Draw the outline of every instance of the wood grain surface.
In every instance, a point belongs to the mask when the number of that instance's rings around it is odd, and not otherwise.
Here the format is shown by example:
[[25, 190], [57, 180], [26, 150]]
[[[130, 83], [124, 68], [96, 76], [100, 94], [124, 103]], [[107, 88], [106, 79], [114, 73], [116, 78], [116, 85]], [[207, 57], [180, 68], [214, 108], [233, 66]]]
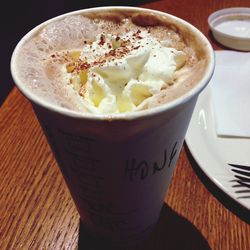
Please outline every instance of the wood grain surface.
[[[93, 245], [82, 228], [78, 214], [67, 188], [44, 135], [28, 101], [14, 88], [0, 109], [0, 250], [19, 249], [80, 249], [85, 250], [94, 249]], [[166, 196], [165, 202], [159, 222], [153, 235], [145, 245], [143, 249], [192, 249], [250, 250], [250, 212], [241, 207], [215, 187], [200, 170], [184, 145], [181, 152], [170, 188]], [[207, 20], [209, 14], [217, 9], [240, 6], [250, 7], [250, 0], [221, 1], [202, 1], [180, 0], [170, 1], [166, 0], [151, 2], [141, 6], [159, 10], [176, 15], [192, 23], [208, 37], [215, 49], [226, 49], [214, 41], [209, 31]]]

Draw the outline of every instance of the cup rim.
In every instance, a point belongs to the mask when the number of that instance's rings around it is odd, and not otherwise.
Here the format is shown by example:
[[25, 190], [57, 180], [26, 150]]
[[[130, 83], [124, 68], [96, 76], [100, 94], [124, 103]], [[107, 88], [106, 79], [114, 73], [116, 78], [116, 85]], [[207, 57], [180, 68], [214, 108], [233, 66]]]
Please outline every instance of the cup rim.
[[[134, 120], [156, 115], [162, 113], [186, 103], [194, 96], [199, 94], [206, 86], [211, 78], [214, 70], [215, 65], [214, 52], [212, 47], [208, 40], [203, 33], [194, 26], [186, 21], [178, 17], [171, 14], [160, 11], [142, 7], [120, 6], [104, 6], [102, 7], [96, 7], [72, 11], [49, 19], [41, 23], [32, 29], [25, 35], [20, 40], [15, 47], [11, 57], [10, 68], [12, 77], [16, 86], [26, 98], [37, 105], [42, 107], [50, 111], [74, 118], [93, 120], [106, 120], [110, 121], [117, 120]], [[206, 44], [206, 48], [208, 52], [209, 58], [206, 72], [204, 74], [197, 84], [188, 91], [177, 98], [169, 102], [161, 104], [158, 106], [147, 109], [132, 112], [111, 114], [100, 114], [71, 110], [52, 103], [33, 93], [17, 76], [15, 72], [16, 58], [19, 50], [25, 42], [31, 38], [41, 28], [54, 21], [59, 20], [71, 15], [82, 14], [86, 12], [93, 12], [99, 10], [131, 10], [152, 13], [163, 16], [167, 16], [189, 28], [198, 35], [201, 40]]]

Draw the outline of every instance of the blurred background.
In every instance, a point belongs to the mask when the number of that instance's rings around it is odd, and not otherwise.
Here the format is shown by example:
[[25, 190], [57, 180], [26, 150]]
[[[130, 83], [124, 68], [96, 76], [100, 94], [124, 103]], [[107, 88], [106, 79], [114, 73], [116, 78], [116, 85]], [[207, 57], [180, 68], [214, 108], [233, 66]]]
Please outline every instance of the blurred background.
[[127, 0], [120, 0], [116, 3], [112, 0], [93, 0], [89, 1], [79, 0], [44, 0], [40, 1], [30, 0], [26, 0], [22, 1], [18, 0], [10, 1], [6, 0], [2, 9], [0, 19], [0, 26], [2, 34], [0, 39], [1, 57], [0, 64], [1, 68], [0, 75], [0, 107], [2, 104], [14, 85], [10, 72], [10, 63], [11, 55], [18, 41], [30, 30], [40, 23], [50, 18], [70, 11], [97, 6], [120, 5], [133, 6], [137, 6], [143, 3], [150, 2], [150, 0], [139, 0], [135, 1]]

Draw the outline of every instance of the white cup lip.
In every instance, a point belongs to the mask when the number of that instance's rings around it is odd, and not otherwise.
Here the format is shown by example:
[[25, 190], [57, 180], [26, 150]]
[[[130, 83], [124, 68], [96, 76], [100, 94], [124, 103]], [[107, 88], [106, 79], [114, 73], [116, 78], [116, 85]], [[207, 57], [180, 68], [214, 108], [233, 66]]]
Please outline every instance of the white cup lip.
[[[48, 20], [38, 25], [31, 30], [25, 35], [21, 39], [16, 46], [13, 52], [11, 59], [10, 68], [12, 77], [17, 87], [22, 93], [26, 98], [37, 105], [56, 113], [70, 117], [74, 118], [92, 120], [104, 120], [108, 121], [119, 120], [134, 120], [156, 115], [162, 113], [179, 106], [189, 101], [193, 96], [197, 95], [205, 88], [212, 76], [214, 69], [215, 65], [214, 52], [212, 47], [205, 35], [194, 26], [186, 21], [176, 16], [163, 12], [156, 10], [145, 8], [140, 7], [120, 6], [106, 6], [102, 7], [96, 7], [84, 9], [75, 10], [55, 17]], [[164, 104], [148, 109], [137, 111], [125, 113], [111, 114], [98, 114], [76, 111], [67, 109], [51, 103], [32, 93], [30, 89], [16, 76], [15, 71], [15, 60], [19, 50], [24, 43], [28, 40], [39, 30], [51, 22], [64, 18], [71, 15], [81, 14], [85, 12], [104, 10], [110, 10], [129, 10], [142, 11], [170, 17], [174, 20], [179, 22], [187, 26], [202, 39], [207, 48], [209, 57], [210, 55], [209, 62], [206, 72], [196, 85], [190, 90], [186, 93], [182, 95], [178, 98]]]

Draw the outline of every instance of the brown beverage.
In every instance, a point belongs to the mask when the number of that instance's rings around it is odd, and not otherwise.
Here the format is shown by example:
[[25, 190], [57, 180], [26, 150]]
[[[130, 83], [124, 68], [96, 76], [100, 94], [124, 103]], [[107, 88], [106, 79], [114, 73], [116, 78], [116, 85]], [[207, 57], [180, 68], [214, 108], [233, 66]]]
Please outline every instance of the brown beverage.
[[[169, 63], [166, 67], [165, 72], [174, 62], [177, 66], [171, 75], [163, 78], [164, 83], [156, 91], [145, 85], [136, 92], [138, 86], [143, 85], [145, 78], [132, 86], [127, 92], [132, 96], [129, 104], [115, 110], [107, 111], [111, 113], [124, 112], [151, 108], [178, 98], [190, 91], [203, 76], [208, 63], [208, 52], [206, 47], [191, 31], [176, 20], [171, 20], [165, 16], [160, 16], [152, 13], [128, 9], [124, 10], [105, 10], [100, 13], [96, 12], [64, 16], [40, 27], [32, 38], [22, 44], [17, 56], [15, 72], [19, 79], [36, 95], [51, 103], [73, 110], [91, 112], [84, 104], [84, 90], [86, 93], [86, 69], [105, 67], [104, 61], [117, 59], [121, 59], [128, 55], [128, 51], [137, 50], [149, 43], [140, 44], [139, 40], [142, 39], [142, 33], [155, 39], [165, 48], [175, 49], [178, 53], [182, 52], [181, 65], [177, 65], [180, 57]], [[98, 84], [96, 88], [92, 86], [90, 91], [98, 91], [103, 96], [92, 97], [92, 106], [98, 107], [104, 95]], [[141, 72], [146, 65], [145, 50], [138, 53], [143, 58], [135, 60], [144, 60], [140, 65]], [[140, 78], [139, 74], [134, 74], [123, 83], [127, 85], [129, 80]], [[129, 69], [116, 69], [119, 75], [126, 73]], [[84, 55], [80, 56], [84, 46], [89, 50]], [[153, 72], [148, 81], [158, 77], [162, 72], [155, 76]], [[104, 44], [107, 35], [114, 37]], [[89, 63], [88, 58], [95, 53], [95, 57]], [[118, 78], [115, 84], [119, 84], [124, 79]], [[93, 50], [93, 42], [100, 47]], [[157, 70], [161, 66], [160, 62], [153, 70]], [[158, 62], [158, 58], [149, 67]], [[68, 77], [69, 73], [73, 73], [73, 77]], [[117, 94], [113, 94], [117, 101]], [[138, 67], [133, 65], [128, 68]], [[109, 68], [115, 68], [113, 64]], [[109, 70], [111, 77], [113, 72]], [[134, 58], [139, 56], [134, 54]]]

